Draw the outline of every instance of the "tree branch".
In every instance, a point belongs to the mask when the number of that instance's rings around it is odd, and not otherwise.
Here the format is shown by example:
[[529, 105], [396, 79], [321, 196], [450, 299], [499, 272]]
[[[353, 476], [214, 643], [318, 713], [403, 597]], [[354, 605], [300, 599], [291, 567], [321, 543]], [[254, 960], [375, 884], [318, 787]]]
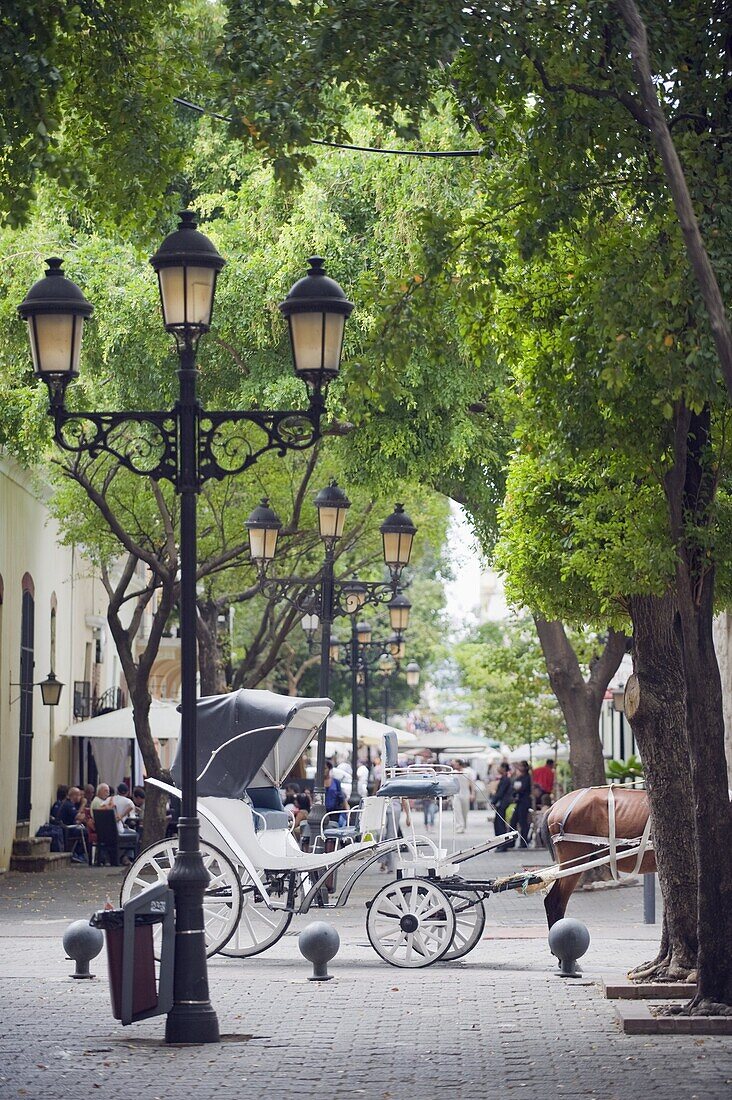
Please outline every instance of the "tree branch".
[[646, 29], [634, 0], [614, 0], [626, 27], [638, 85], [648, 120], [646, 124], [650, 129], [662, 159], [667, 180], [683, 235], [689, 260], [695, 275], [708, 313], [710, 325], [728, 395], [732, 400], [732, 329], [727, 318], [718, 282], [703, 241], [682, 166], [663, 110], [659, 102], [651, 71]]

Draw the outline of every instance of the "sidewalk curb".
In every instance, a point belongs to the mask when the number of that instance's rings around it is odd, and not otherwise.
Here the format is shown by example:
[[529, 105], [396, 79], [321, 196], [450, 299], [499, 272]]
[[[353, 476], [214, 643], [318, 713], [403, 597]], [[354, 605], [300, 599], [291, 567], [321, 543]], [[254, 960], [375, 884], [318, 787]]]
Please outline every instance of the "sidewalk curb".
[[623, 1031], [626, 1035], [697, 1035], [732, 1036], [732, 1017], [722, 1016], [713, 1017], [695, 1016], [654, 1016], [649, 1005], [645, 1003], [623, 1004], [615, 1004], [615, 1010]]

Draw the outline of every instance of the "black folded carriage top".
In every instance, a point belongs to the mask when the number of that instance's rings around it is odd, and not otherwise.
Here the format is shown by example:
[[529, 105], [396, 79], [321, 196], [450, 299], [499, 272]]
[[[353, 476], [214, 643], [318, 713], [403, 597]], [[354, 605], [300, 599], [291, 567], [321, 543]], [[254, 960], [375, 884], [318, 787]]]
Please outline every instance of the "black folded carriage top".
[[[333, 710], [334, 704], [330, 699], [305, 699], [252, 689], [241, 689], [228, 694], [201, 698], [197, 703], [197, 754], [198, 796], [242, 798], [248, 788], [279, 787], [314, 735]], [[181, 738], [171, 770], [175, 784], [180, 787], [182, 776], [181, 755], [182, 743]]]

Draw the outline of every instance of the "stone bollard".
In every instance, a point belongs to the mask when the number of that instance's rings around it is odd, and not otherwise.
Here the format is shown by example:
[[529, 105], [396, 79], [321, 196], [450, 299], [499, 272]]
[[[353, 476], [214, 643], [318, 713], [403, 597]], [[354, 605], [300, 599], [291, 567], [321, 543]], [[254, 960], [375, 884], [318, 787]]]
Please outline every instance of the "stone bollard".
[[104, 944], [104, 936], [100, 930], [91, 926], [87, 920], [79, 920], [69, 925], [63, 936], [63, 947], [69, 957], [76, 965], [76, 971], [71, 977], [77, 979], [89, 979], [95, 977], [89, 971], [90, 961], [100, 953]]
[[332, 925], [323, 921], [316, 921], [305, 928], [298, 937], [298, 944], [301, 954], [309, 961], [313, 963], [313, 973], [308, 980], [313, 981], [328, 981], [334, 976], [327, 973], [327, 962], [336, 955], [340, 945], [340, 938], [338, 933]]
[[590, 944], [590, 935], [586, 926], [581, 922], [572, 918], [562, 918], [553, 925], [549, 932], [548, 939], [550, 951], [559, 959], [559, 972], [561, 977], [578, 977], [582, 975], [582, 971], [577, 965], [577, 959], [585, 954]]

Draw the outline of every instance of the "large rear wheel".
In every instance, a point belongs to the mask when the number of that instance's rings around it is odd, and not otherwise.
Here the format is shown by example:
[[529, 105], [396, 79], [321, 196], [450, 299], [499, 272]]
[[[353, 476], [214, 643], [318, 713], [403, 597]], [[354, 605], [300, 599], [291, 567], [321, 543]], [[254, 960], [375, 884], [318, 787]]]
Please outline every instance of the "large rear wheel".
[[382, 888], [369, 906], [366, 926], [369, 940], [379, 956], [392, 965], [404, 968], [425, 967], [441, 959], [449, 949], [455, 932], [455, 917], [449, 898], [439, 887], [428, 879], [400, 879]]
[[451, 944], [441, 961], [454, 961], [467, 955], [479, 942], [483, 933], [486, 919], [485, 915], [484, 904], [479, 894], [471, 891], [451, 894], [450, 898], [455, 916], [455, 930]]
[[[234, 866], [224, 853], [206, 842], [200, 841], [200, 848], [204, 866], [210, 877], [204, 896], [203, 910], [206, 948], [206, 956], [210, 957], [221, 950], [235, 932], [242, 910], [242, 897], [238, 874]], [[151, 885], [167, 881], [174, 862], [178, 846], [177, 838], [170, 838], [152, 845], [143, 851], [130, 867], [122, 883], [120, 897], [121, 905]], [[161, 925], [154, 925], [155, 957], [159, 958]]]
[[220, 952], [223, 956], [239, 958], [257, 955], [270, 947], [282, 937], [289, 926], [293, 915], [291, 911], [268, 908], [245, 868], [240, 868], [242, 901], [242, 907], [239, 921], [230, 939]]

